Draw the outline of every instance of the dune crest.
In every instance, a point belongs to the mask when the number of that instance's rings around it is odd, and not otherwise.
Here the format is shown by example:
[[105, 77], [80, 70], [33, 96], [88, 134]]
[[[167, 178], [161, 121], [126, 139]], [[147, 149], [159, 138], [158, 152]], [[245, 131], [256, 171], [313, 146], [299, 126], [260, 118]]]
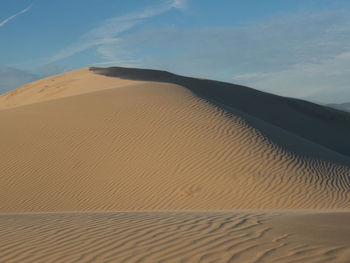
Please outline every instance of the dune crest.
[[[101, 76], [84, 69], [37, 82], [13, 92], [2, 96], [0, 102], [4, 109], [0, 111], [0, 146], [2, 150], [0, 154], [0, 212], [97, 211], [130, 210], [200, 210], [288, 208], [349, 208], [350, 166], [346, 156], [287, 131], [238, 109], [229, 111], [206, 100], [180, 85], [164, 82], [125, 80], [114, 77]], [[277, 138], [285, 143], [285, 147], [275, 143], [270, 137]], [[45, 97], [40, 94], [43, 86], [48, 85]], [[56, 93], [56, 88], [64, 91]], [[58, 88], [55, 83], [61, 83]]]
[[135, 81], [120, 79], [118, 80], [107, 77], [90, 73], [88, 68], [81, 69], [59, 75], [38, 80], [6, 93], [0, 96], [0, 110], [12, 108], [61, 98], [108, 89], [116, 87], [123, 87], [134, 84]]
[[[185, 87], [198, 96], [203, 98], [220, 107], [226, 108], [226, 111], [234, 111], [235, 116], [239, 112], [244, 113], [244, 120], [249, 116], [256, 118], [250, 122], [250, 125], [264, 131], [266, 129], [257, 124], [256, 119], [272, 125], [312, 142], [323, 146], [346, 156], [350, 157], [350, 140], [347, 138], [350, 133], [350, 114], [302, 100], [278, 96], [243, 86], [217, 81], [180, 76], [169, 72], [156, 70], [115, 67], [109, 68], [90, 68], [90, 70], [100, 75], [132, 80], [147, 81], [155, 81], [176, 84]], [[293, 147], [288, 141], [269, 130], [265, 132], [272, 139], [281, 145], [285, 145], [289, 147]], [[299, 149], [294, 147], [294, 151]]]

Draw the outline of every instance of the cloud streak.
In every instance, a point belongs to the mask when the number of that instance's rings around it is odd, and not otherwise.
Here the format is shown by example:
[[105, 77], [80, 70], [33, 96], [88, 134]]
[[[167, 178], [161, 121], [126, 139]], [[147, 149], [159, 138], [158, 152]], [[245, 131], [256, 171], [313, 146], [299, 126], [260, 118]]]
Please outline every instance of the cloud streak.
[[0, 22], [0, 27], [2, 27], [12, 20], [18, 16], [27, 12], [31, 9], [31, 6], [28, 7], [13, 15]]
[[241, 26], [183, 29], [174, 27], [152, 28], [141, 28], [137, 31], [131, 32], [120, 37], [117, 42], [101, 45], [97, 50], [106, 60], [115, 61], [136, 61], [138, 66], [164, 69], [180, 74], [217, 79], [245, 85], [286, 96], [313, 99], [320, 101], [338, 101], [350, 99], [350, 91], [348, 83], [350, 83], [350, 22], [348, 13], [341, 11], [327, 11], [329, 12], [291, 14]]
[[155, 7], [148, 7], [141, 11], [128, 14], [104, 20], [100, 25], [92, 29], [83, 35], [74, 43], [60, 51], [58, 53], [47, 60], [46, 63], [52, 63], [71, 56], [88, 49], [94, 47], [107, 44], [113, 44], [117, 43], [119, 39], [117, 37], [118, 35], [131, 29], [145, 20], [169, 11], [171, 9], [180, 9], [184, 7], [185, 1], [183, 0], [172, 0], [167, 2], [161, 6]]
[[187, 0], [173, 0], [172, 2], [172, 6], [179, 9], [185, 9], [187, 6]]

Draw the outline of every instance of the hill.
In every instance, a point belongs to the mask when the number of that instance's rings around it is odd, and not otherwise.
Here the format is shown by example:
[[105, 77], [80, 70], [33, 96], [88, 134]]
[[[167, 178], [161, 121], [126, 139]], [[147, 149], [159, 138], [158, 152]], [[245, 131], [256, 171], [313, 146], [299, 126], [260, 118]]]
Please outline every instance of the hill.
[[93, 68], [80, 70], [41, 80], [22, 87], [0, 97], [0, 122], [3, 127], [0, 131], [1, 161], [0, 166], [1, 212], [89, 211], [136, 210], [194, 210], [285, 208], [349, 208], [349, 183], [350, 166], [347, 141], [349, 115], [310, 103], [276, 96], [233, 84], [177, 76], [166, 72], [122, 68], [100, 69]]

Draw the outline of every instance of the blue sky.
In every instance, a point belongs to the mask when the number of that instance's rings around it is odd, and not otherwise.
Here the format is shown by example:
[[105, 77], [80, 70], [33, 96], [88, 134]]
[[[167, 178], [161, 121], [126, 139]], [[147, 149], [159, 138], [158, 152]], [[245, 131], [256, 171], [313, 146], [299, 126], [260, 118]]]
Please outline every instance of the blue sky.
[[90, 0], [2, 0], [0, 4], [0, 67], [11, 67], [35, 73], [56, 74], [65, 70], [91, 66], [126, 66], [163, 69], [180, 74], [221, 80], [249, 86], [258, 89], [282, 95], [308, 99], [321, 102], [345, 102], [350, 100], [350, 0], [224, 0], [219, 1], [207, 0]]

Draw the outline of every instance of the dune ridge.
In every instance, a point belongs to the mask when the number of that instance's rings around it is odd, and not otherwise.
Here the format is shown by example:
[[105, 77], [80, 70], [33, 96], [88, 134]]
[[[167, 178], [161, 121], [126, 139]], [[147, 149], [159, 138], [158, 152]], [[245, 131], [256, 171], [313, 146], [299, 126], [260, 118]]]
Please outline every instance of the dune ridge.
[[[188, 210], [304, 208], [349, 208], [350, 171], [348, 158], [343, 155], [258, 119], [238, 111], [228, 111], [205, 100], [184, 87], [170, 83], [148, 81], [144, 82], [123, 80], [98, 75], [86, 70], [62, 75], [61, 89], [66, 90], [66, 94], [57, 96], [55, 85], [47, 89], [50, 99], [29, 104], [24, 97], [22, 106], [0, 110], [0, 122], [4, 125], [0, 132], [1, 155], [0, 172], [1, 197], [0, 212], [94, 211], [135, 210]], [[40, 81], [40, 87], [27, 88], [37, 96], [42, 86], [52, 82], [51, 78]], [[273, 142], [270, 136], [275, 134], [291, 148], [281, 146]], [[93, 80], [88, 88], [85, 75], [89, 80], [98, 76], [98, 88]], [[75, 79], [74, 86], [66, 82], [67, 78]], [[251, 122], [262, 128], [263, 132], [252, 126]], [[59, 76], [53, 80], [61, 81]]]
[[38, 80], [6, 93], [0, 96], [0, 110], [8, 109], [41, 102], [58, 99], [66, 97], [73, 96], [116, 87], [122, 87], [130, 85], [136, 82], [120, 79], [118, 80], [98, 75], [89, 74], [89, 69], [84, 68], [59, 75]]
[[[278, 96], [243, 86], [218, 81], [180, 76], [166, 71], [118, 67], [102, 68], [91, 67], [90, 70], [100, 75], [132, 80], [147, 81], [156, 81], [176, 84], [185, 87], [190, 90], [195, 94], [229, 111], [232, 109], [240, 111], [283, 129], [308, 140], [321, 145], [345, 155], [350, 156], [350, 142], [347, 135], [350, 134], [350, 114], [302, 100]], [[278, 136], [270, 137], [283, 146], [286, 140], [280, 140]], [[249, 124], [254, 127], [256, 123], [252, 122]]]

